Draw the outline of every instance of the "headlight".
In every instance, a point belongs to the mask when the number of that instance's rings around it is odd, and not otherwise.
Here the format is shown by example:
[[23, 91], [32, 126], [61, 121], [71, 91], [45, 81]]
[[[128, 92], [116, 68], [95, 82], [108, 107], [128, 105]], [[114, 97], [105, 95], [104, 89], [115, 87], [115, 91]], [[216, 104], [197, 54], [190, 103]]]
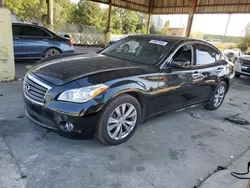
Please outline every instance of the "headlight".
[[86, 102], [92, 99], [96, 96], [100, 94], [100, 93], [104, 91], [109, 87], [103, 84], [99, 84], [97, 85], [91, 86], [79, 88], [77, 89], [68, 90], [64, 92], [59, 95], [58, 100], [72, 102], [81, 103]]

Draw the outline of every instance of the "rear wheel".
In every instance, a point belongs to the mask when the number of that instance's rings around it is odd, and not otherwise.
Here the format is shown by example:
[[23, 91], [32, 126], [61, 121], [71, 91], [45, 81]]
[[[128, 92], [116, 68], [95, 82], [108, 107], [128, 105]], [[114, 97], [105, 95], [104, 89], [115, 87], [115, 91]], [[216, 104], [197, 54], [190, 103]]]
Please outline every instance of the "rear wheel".
[[206, 108], [210, 110], [214, 110], [218, 109], [221, 105], [225, 97], [226, 92], [227, 90], [227, 86], [225, 82], [223, 81], [219, 83], [215, 89], [214, 93], [211, 98], [208, 104], [205, 105], [205, 109]]
[[239, 78], [239, 77], [242, 75], [236, 72], [235, 73], [235, 77]]
[[115, 145], [120, 144], [124, 142], [130, 138], [134, 133], [140, 121], [141, 117], [141, 110], [139, 102], [133, 97], [129, 95], [125, 94], [125, 95], [118, 96], [118, 97], [114, 99], [106, 106], [101, 115], [97, 126], [96, 135], [102, 142], [108, 145]]
[[52, 48], [49, 49], [45, 52], [44, 57], [45, 58], [52, 56], [53, 56], [61, 54], [61, 53], [58, 49]]

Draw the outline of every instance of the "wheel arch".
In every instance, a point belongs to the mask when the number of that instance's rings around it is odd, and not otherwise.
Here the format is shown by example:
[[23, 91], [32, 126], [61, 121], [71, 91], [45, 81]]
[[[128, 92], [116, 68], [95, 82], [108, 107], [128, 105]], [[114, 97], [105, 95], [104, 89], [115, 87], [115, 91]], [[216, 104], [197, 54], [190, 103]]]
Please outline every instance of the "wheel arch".
[[145, 104], [146, 99], [145, 95], [142, 91], [135, 89], [124, 89], [126, 90], [122, 90], [112, 95], [113, 96], [109, 98], [109, 101], [121, 95], [125, 94], [129, 95], [133, 97], [139, 102], [141, 109], [141, 121], [140, 123], [144, 122], [146, 111], [146, 102]]
[[46, 52], [50, 49], [54, 49], [58, 50], [62, 55], [62, 50], [59, 48], [55, 46], [51, 46], [45, 50], [43, 54], [43, 56], [44, 56]]
[[224, 81], [225, 82], [227, 87], [227, 91], [225, 92], [228, 92], [230, 84], [230, 82], [229, 78], [224, 78], [220, 81]]

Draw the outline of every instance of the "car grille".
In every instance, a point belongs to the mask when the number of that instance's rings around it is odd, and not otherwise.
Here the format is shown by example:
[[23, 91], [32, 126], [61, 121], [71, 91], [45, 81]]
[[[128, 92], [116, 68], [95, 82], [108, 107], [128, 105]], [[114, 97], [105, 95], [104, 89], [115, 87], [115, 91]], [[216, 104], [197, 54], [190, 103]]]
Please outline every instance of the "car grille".
[[249, 63], [247, 64], [243, 62], [242, 65], [243, 66], [250, 68], [250, 64]]
[[45, 96], [47, 92], [50, 87], [45, 84], [44, 84], [31, 76], [29, 76], [29, 75], [25, 77], [23, 87], [23, 91], [27, 99], [38, 104], [42, 105], [44, 104]]

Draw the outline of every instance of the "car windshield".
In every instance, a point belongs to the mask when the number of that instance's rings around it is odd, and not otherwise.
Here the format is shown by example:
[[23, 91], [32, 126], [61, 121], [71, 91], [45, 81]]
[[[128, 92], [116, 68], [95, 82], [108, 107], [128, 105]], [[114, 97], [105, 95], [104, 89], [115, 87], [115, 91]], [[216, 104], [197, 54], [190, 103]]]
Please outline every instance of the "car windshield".
[[123, 39], [120, 40], [103, 51], [101, 54], [113, 57], [120, 59], [131, 61], [138, 63], [152, 65], [156, 63], [169, 51], [173, 44], [173, 42], [169, 42], [164, 40], [157, 40], [152, 37], [152, 38], [137, 37], [133, 36], [135, 37], [127, 37]]

